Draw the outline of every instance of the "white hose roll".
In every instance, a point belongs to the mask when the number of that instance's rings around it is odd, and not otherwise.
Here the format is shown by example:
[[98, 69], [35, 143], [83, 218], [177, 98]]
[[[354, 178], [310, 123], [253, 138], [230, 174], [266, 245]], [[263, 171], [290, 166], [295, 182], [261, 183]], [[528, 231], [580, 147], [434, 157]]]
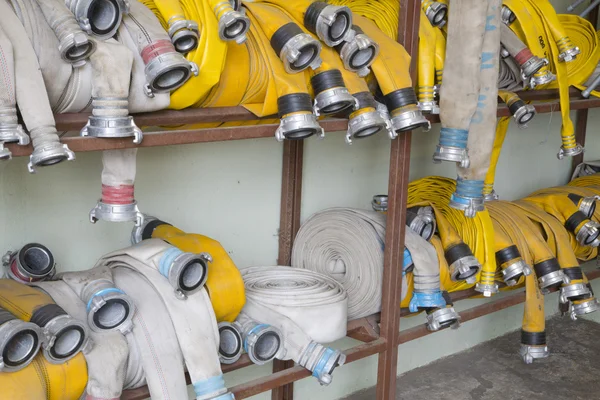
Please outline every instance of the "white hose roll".
[[31, 173], [35, 171], [34, 166], [52, 165], [65, 160], [71, 160], [75, 158], [74, 154], [70, 151], [66, 145], [61, 145], [56, 130], [54, 118], [38, 61], [25, 29], [6, 1], [0, 1], [0, 24], [12, 44], [15, 63], [16, 94], [17, 104], [26, 127], [29, 131], [34, 149], [28, 167]]
[[145, 376], [145, 372], [143, 367], [143, 363], [141, 359], [142, 355], [134, 335], [132, 333], [124, 336], [126, 338], [129, 350], [129, 356], [128, 358], [123, 389], [125, 390], [138, 388], [146, 385], [147, 384]]
[[348, 300], [346, 292], [342, 286], [335, 280], [326, 275], [312, 271], [288, 267], [254, 267], [241, 270], [244, 281], [247, 301], [255, 301], [272, 310], [291, 319], [307, 334], [314, 340], [321, 343], [329, 343], [346, 336]]
[[148, 97], [145, 92], [146, 79], [145, 70], [145, 64], [127, 28], [123, 24], [119, 27], [118, 34], [118, 41], [129, 48], [132, 52], [134, 57], [133, 60], [131, 80], [129, 91], [129, 110], [131, 113], [152, 112], [164, 109], [168, 107], [170, 103], [170, 93], [157, 93], [152, 97]]
[[[348, 294], [348, 318], [352, 320], [373, 314], [381, 310], [381, 300], [386, 216], [378, 212], [347, 208], [332, 208], [314, 214], [302, 225], [295, 239], [292, 254], [292, 267], [312, 270], [329, 276], [342, 284]], [[407, 292], [406, 280], [403, 280], [403, 297]]]
[[[3, 76], [0, 80], [0, 142], [12, 142], [17, 141], [20, 145], [25, 145], [29, 143], [29, 138], [24, 131], [22, 127], [18, 122], [16, 103], [14, 61], [12, 44], [0, 26], [0, 76]], [[6, 149], [2, 150], [3, 145], [0, 145], [0, 159], [10, 157], [11, 153]]]
[[218, 354], [219, 344], [219, 332], [213, 308], [207, 293], [204, 288], [190, 296], [184, 297], [175, 292], [169, 281], [154, 265], [160, 264], [159, 260], [165, 252], [165, 246], [171, 246], [161, 240], [151, 239], [140, 242], [134, 246], [114, 252], [105, 256], [97, 263], [96, 267], [123, 268], [129, 268], [145, 276], [159, 294], [163, 301], [174, 325], [178, 341], [184, 356], [185, 363], [195, 389], [197, 400], [212, 399], [223, 395], [223, 400], [234, 397], [225, 388]]
[[26, 32], [30, 42], [36, 54], [44, 81], [49, 101], [52, 108], [57, 104], [68, 83], [72, 70], [72, 65], [62, 59], [59, 49], [59, 42], [54, 32], [47, 21], [37, 1], [38, 0], [10, 0], [10, 1]]
[[[160, 295], [144, 276], [128, 268], [113, 268], [113, 274], [116, 285], [135, 300], [137, 307], [137, 311], [134, 317], [132, 332], [127, 335], [135, 337], [135, 346], [142, 364], [145, 377], [152, 399], [163, 400], [187, 399], [187, 388], [183, 368], [183, 358], [174, 327]], [[132, 370], [132, 365], [127, 367]]]
[[[124, 384], [126, 366], [128, 359], [128, 345], [124, 336], [119, 332], [98, 333], [90, 330], [90, 336], [93, 342], [91, 350], [84, 352], [88, 371], [88, 381], [86, 389], [87, 396], [96, 399], [115, 399], [120, 398]], [[60, 281], [37, 282], [35, 285], [50, 295], [58, 305], [74, 318], [84, 322], [87, 320], [85, 304], [81, 301], [75, 292], [64, 282]]]

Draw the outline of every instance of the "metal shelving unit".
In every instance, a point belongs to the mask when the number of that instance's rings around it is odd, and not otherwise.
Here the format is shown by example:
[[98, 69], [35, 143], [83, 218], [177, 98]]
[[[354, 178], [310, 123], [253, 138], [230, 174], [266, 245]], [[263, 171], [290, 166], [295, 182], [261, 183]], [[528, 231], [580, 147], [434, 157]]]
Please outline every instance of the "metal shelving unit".
[[[348, 322], [348, 336], [362, 342], [345, 351], [347, 364], [378, 353], [377, 400], [395, 400], [398, 345], [430, 334], [424, 325], [399, 332], [400, 317], [409, 313], [399, 307], [401, 296], [402, 268], [411, 141], [411, 133], [407, 132], [390, 142], [389, 199], [385, 244], [381, 313]], [[179, 125], [204, 123], [217, 125], [222, 122], [257, 120], [254, 116], [242, 107], [172, 110], [134, 115], [137, 126], [170, 126], [144, 134], [144, 140], [138, 147], [149, 147], [273, 137], [277, 124], [259, 124], [231, 127], [210, 127], [199, 129], [177, 129]], [[293, 241], [300, 225], [300, 206], [302, 183], [303, 141], [284, 141], [283, 157], [279, 249], [278, 263], [289, 266]], [[272, 400], [293, 400], [293, 382], [310, 376], [310, 372], [289, 362], [274, 362], [273, 374], [230, 388], [238, 400], [272, 389]], [[400, 0], [400, 8], [398, 40], [413, 57], [413, 79], [418, 39], [420, 8], [420, 0]], [[130, 139], [113, 140], [65, 136], [61, 139], [75, 152], [97, 151], [137, 147]], [[522, 290], [513, 294], [461, 312], [463, 322], [524, 302], [526, 296]], [[578, 91], [572, 89], [570, 104], [572, 110], [577, 110], [577, 142], [584, 144], [588, 109], [600, 107], [600, 99], [583, 99]], [[541, 90], [520, 93], [521, 98], [532, 102], [539, 113], [559, 112], [560, 108], [557, 90]], [[87, 114], [63, 114], [56, 117], [58, 131], [79, 131], [87, 121]], [[343, 119], [326, 119], [320, 123], [327, 132], [345, 131], [348, 123]], [[146, 386], [138, 389], [125, 391], [121, 398], [128, 400], [145, 399], [150, 395]], [[246, 355], [234, 364], [221, 366], [224, 373], [253, 365]], [[8, 145], [14, 156], [28, 156], [32, 150], [31, 146]], [[454, 302], [478, 294], [472, 289], [450, 294]], [[498, 116], [509, 116], [509, 110], [504, 104], [498, 107]], [[600, 271], [593, 271], [588, 276], [590, 280], [600, 277]], [[439, 122], [438, 116], [430, 116], [431, 123]], [[574, 165], [582, 161], [581, 156], [573, 158]], [[597, 14], [592, 14], [592, 21], [596, 21]]]

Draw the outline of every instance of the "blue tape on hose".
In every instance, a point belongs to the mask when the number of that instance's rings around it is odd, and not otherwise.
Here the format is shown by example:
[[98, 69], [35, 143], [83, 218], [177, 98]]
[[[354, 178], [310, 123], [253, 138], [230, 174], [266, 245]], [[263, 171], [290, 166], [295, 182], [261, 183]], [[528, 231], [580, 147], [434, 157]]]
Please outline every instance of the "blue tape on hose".
[[468, 203], [470, 199], [479, 199], [483, 198], [483, 194], [484, 180], [469, 180], [457, 178], [457, 183], [455, 191], [452, 195], [452, 200], [461, 203]]
[[406, 271], [413, 263], [412, 257], [410, 251], [405, 246], [404, 250], [404, 254], [403, 269], [403, 275], [407, 274], [406, 273]]
[[325, 373], [329, 373], [329, 371], [323, 371], [324, 368], [327, 363], [331, 357], [335, 354], [334, 350], [330, 348], [326, 348], [325, 352], [323, 354], [317, 363], [317, 364], [313, 370], [312, 376], [319, 378]]
[[439, 142], [440, 146], [450, 147], [454, 147], [462, 149], [467, 149], [468, 131], [463, 129], [447, 128], [441, 128]]
[[225, 385], [223, 375], [211, 377], [202, 381], [194, 382], [193, 384], [195, 393], [197, 397], [204, 396], [215, 392], [225, 388]]
[[265, 328], [269, 328], [271, 326], [267, 324], [257, 324], [252, 328], [244, 338], [244, 344], [243, 342], [244, 348], [244, 349], [248, 354], [247, 343], [247, 338], [257, 331], [258, 330]]
[[413, 292], [413, 296], [409, 304], [409, 311], [415, 313], [413, 312], [418, 312], [419, 308], [441, 308], [446, 306], [446, 302], [440, 290], [437, 292], [429, 293], [417, 292]]
[[107, 289], [103, 289], [92, 295], [90, 299], [87, 304], [86, 308], [87, 312], [89, 312], [91, 308], [92, 302], [95, 297], [104, 295], [110, 293], [114, 293], [125, 294], [122, 290], [115, 288], [105, 288]]
[[169, 271], [174, 261], [177, 257], [183, 253], [182, 251], [175, 247], [172, 247], [165, 251], [160, 259], [159, 264], [159, 270], [162, 275], [168, 278]]

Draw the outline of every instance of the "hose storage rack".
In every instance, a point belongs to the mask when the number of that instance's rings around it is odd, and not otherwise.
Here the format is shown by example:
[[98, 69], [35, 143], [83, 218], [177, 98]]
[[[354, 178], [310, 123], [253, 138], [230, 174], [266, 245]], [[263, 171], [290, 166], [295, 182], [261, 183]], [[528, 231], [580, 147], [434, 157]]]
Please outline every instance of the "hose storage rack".
[[[378, 353], [377, 400], [395, 400], [398, 351], [398, 345], [424, 336], [430, 333], [423, 325], [400, 332], [400, 317], [409, 313], [400, 309], [403, 255], [409, 176], [411, 133], [407, 132], [391, 141], [388, 194], [389, 198], [386, 230], [381, 313], [349, 322], [348, 335], [361, 343], [345, 351], [347, 364]], [[60, 139], [76, 152], [185, 144], [273, 137], [277, 124], [186, 130], [156, 130], [146, 133], [142, 144], [136, 145], [129, 139], [104, 140], [99, 138], [66, 136]], [[290, 265], [292, 245], [300, 224], [300, 205], [302, 185], [303, 141], [284, 141], [282, 178], [280, 226], [278, 264]], [[242, 107], [222, 108], [188, 109], [180, 111], [167, 111], [133, 115], [138, 126], [164, 126], [206, 122], [251, 120], [256, 118]], [[309, 376], [309, 371], [290, 362], [275, 361], [274, 373], [230, 388], [238, 400], [272, 389], [272, 400], [293, 400], [293, 382]], [[397, 36], [414, 60], [417, 49], [421, 3], [419, 0], [400, 0], [399, 31]], [[574, 89], [570, 94], [570, 107], [577, 113], [576, 136], [577, 142], [583, 145], [585, 141], [588, 108], [600, 108], [600, 98], [585, 99]], [[459, 313], [463, 322], [524, 302], [526, 293], [520, 291]], [[523, 100], [531, 101], [539, 114], [560, 111], [558, 92], [553, 89], [518, 93]], [[87, 123], [88, 115], [84, 114], [56, 114], [57, 131], [78, 131]], [[346, 131], [347, 119], [327, 119], [319, 123], [327, 132]], [[148, 398], [149, 393], [146, 387], [123, 392], [122, 399], [133, 400]], [[238, 362], [223, 366], [223, 373], [253, 365], [245, 354]], [[7, 145], [15, 156], [27, 156], [31, 154], [32, 146]], [[476, 294], [474, 289], [451, 293], [454, 301], [468, 298]], [[498, 116], [510, 116], [509, 108], [502, 104], [498, 109]], [[587, 273], [590, 280], [600, 277], [600, 270]], [[573, 165], [580, 164], [584, 155], [573, 157]], [[597, 8], [590, 16], [591, 21], [597, 21]], [[432, 123], [439, 122], [439, 117], [429, 117]]]

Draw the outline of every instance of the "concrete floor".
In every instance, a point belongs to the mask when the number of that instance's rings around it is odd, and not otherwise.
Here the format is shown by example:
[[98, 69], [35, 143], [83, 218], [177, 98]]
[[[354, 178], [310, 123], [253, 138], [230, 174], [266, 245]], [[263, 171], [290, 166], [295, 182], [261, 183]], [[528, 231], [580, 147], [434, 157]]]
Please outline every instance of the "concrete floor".
[[[524, 364], [517, 353], [520, 341], [520, 332], [514, 332], [482, 344], [468, 350], [440, 360], [402, 375], [397, 380], [397, 399], [402, 400], [577, 400], [600, 400], [600, 324], [584, 320], [573, 322], [569, 319], [556, 317], [547, 322], [548, 343], [551, 354], [548, 358], [534, 361], [531, 365]], [[375, 389], [371, 388], [349, 396], [346, 400], [375, 400]]]

